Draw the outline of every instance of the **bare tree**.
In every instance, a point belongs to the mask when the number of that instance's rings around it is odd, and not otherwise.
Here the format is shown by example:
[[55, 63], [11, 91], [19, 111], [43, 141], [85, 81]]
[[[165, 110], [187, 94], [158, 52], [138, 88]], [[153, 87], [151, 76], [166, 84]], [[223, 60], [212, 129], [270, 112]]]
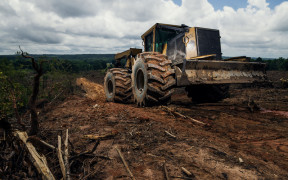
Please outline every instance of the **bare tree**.
[[32, 135], [36, 135], [38, 132], [39, 128], [38, 115], [36, 109], [36, 101], [39, 91], [40, 82], [40, 78], [43, 74], [43, 69], [42, 65], [44, 61], [42, 61], [39, 63], [36, 62], [34, 58], [34, 57], [28, 55], [28, 53], [23, 52], [23, 51], [19, 45], [19, 48], [21, 52], [22, 57], [26, 58], [31, 59], [32, 66], [35, 71], [36, 71], [36, 75], [34, 76], [33, 85], [33, 89], [32, 94], [29, 101], [28, 106], [30, 110], [31, 118], [31, 128], [29, 134]]

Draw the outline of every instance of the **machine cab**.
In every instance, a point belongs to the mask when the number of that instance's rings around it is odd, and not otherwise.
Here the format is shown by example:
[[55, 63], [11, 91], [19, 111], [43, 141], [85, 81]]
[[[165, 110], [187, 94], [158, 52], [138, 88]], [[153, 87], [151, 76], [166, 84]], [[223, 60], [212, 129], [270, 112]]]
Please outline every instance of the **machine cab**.
[[155, 23], [156, 24], [143, 34], [141, 37], [144, 43], [144, 51], [149, 52], [159, 52], [167, 55], [168, 59], [172, 60], [174, 64], [182, 63], [184, 59], [194, 59], [199, 56], [208, 57], [221, 60], [222, 58], [221, 48], [220, 41], [220, 35], [219, 30], [211, 29], [196, 27], [189, 27], [185, 25], [180, 25], [182, 26]]

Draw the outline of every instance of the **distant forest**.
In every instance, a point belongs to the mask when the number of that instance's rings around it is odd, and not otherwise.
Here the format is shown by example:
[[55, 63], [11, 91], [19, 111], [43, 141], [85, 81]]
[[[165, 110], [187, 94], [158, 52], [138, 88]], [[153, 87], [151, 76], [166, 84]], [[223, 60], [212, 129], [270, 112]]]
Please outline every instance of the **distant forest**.
[[288, 58], [284, 59], [286, 58], [281, 57], [277, 59], [270, 59], [264, 58], [266, 59], [259, 57], [257, 58], [252, 58], [252, 60], [250, 61], [259, 62], [266, 63], [266, 70], [273, 70], [284, 71], [288, 71]]
[[[113, 62], [114, 56], [113, 54], [90, 54], [68, 55], [30, 55], [35, 58], [37, 63], [43, 65], [43, 75], [40, 80], [40, 91], [38, 97], [40, 99], [47, 99], [49, 102], [63, 99], [78, 90], [74, 84], [76, 78], [81, 76], [81, 74], [90, 71], [100, 70], [103, 75], [108, 67]], [[14, 111], [12, 107], [16, 104], [20, 114], [25, 112], [28, 107], [28, 102], [32, 92], [33, 77], [35, 76], [35, 71], [32, 66], [31, 60], [22, 58], [20, 55], [2, 55], [0, 58], [0, 119], [12, 116]], [[252, 58], [252, 61], [257, 62], [263, 62], [267, 64], [266, 69], [269, 70], [275, 70], [288, 71], [288, 59], [282, 58], [268, 60], [263, 58], [258, 58]]]
[[[64, 99], [72, 93], [78, 92], [74, 80], [89, 71], [99, 70], [104, 74], [105, 70], [113, 60], [115, 56], [112, 54], [90, 55], [82, 55], [29, 55], [34, 57], [38, 67], [42, 65], [43, 74], [40, 79], [38, 99], [41, 99], [45, 101], [50, 102]], [[15, 110], [12, 108], [17, 106], [19, 113], [22, 114], [27, 111], [29, 99], [31, 97], [33, 86], [33, 80], [35, 77], [35, 70], [32, 66], [31, 60], [23, 58], [19, 55], [2, 55], [0, 58], [0, 119], [12, 117]]]
[[[49, 54], [47, 55], [32, 55], [36, 59], [40, 59], [38, 60], [44, 59], [49, 61], [49, 63], [45, 65], [45, 69], [49, 71], [49, 65], [51, 68], [51, 64], [53, 64], [52, 66], [57, 68], [74, 73], [78, 73], [83, 71], [96, 70], [105, 69], [108, 64], [112, 63], [114, 58], [114, 54], [87, 54], [65, 55], [59, 55]], [[0, 55], [0, 70], [6, 66], [14, 66], [15, 69], [32, 69], [30, 61], [21, 57], [18, 55]], [[258, 57], [259, 58], [252, 58], [251, 62], [252, 61], [257, 62], [261, 62], [266, 63], [266, 70], [273, 70], [288, 71], [288, 58], [286, 59], [281, 57], [276, 59], [270, 59]]]
[[[47, 71], [49, 71], [51, 67], [56, 68], [74, 73], [78, 73], [84, 71], [104, 69], [107, 67], [107, 63], [111, 63], [112, 62], [114, 58], [114, 54], [88, 54], [66, 55], [56, 55], [50, 54], [48, 55], [30, 55], [32, 56], [39, 60], [46, 60], [50, 63], [45, 63], [44, 68]], [[26, 59], [25, 59], [18, 55], [0, 55], [0, 71], [3, 67], [8, 66], [13, 66], [17, 69], [32, 69], [31, 64], [31, 62]]]

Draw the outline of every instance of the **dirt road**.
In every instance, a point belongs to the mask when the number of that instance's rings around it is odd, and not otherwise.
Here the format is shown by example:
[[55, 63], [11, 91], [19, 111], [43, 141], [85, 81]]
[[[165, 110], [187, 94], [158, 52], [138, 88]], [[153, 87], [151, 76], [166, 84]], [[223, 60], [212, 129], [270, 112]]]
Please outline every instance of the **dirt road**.
[[[97, 79], [93, 82], [83, 78], [76, 81], [87, 93], [72, 96], [45, 114], [40, 125], [43, 132], [51, 130], [69, 128], [71, 142], [76, 152], [90, 151], [96, 142], [83, 139], [83, 135], [104, 135], [113, 132], [118, 132], [114, 138], [101, 141], [95, 152], [93, 160], [84, 158], [80, 161], [70, 162], [79, 168], [70, 169], [72, 176], [76, 179], [83, 177], [94, 179], [130, 179], [128, 174], [115, 148], [119, 148], [123, 154], [131, 171], [136, 179], [165, 179], [163, 164], [166, 164], [170, 179], [225, 179], [288, 179], [288, 89], [282, 89], [251, 87], [243, 88], [231, 87], [231, 97], [226, 99], [222, 102], [211, 104], [193, 104], [181, 88], [172, 96], [172, 103], [169, 108], [184, 115], [205, 123], [206, 125], [196, 123], [190, 119], [177, 116], [160, 106], [139, 108], [132, 104], [107, 103], [103, 94], [102, 83]], [[183, 173], [182, 166], [192, 173], [190, 177]], [[95, 91], [96, 96], [90, 95]], [[168, 132], [176, 137], [170, 136]]]

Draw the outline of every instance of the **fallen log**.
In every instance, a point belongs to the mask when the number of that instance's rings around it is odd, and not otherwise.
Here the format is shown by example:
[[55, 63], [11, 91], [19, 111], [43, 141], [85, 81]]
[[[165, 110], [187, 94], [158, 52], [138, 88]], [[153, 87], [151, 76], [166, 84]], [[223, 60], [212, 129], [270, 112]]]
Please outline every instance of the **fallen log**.
[[36, 150], [34, 146], [33, 146], [31, 142], [27, 142], [28, 136], [26, 132], [17, 131], [13, 132], [13, 133], [15, 137], [22, 141], [25, 146], [25, 148], [29, 153], [29, 159], [37, 170], [37, 171], [42, 177], [42, 179], [49, 180], [55, 180], [55, 179], [48, 166], [47, 163], [45, 156], [41, 156]]

